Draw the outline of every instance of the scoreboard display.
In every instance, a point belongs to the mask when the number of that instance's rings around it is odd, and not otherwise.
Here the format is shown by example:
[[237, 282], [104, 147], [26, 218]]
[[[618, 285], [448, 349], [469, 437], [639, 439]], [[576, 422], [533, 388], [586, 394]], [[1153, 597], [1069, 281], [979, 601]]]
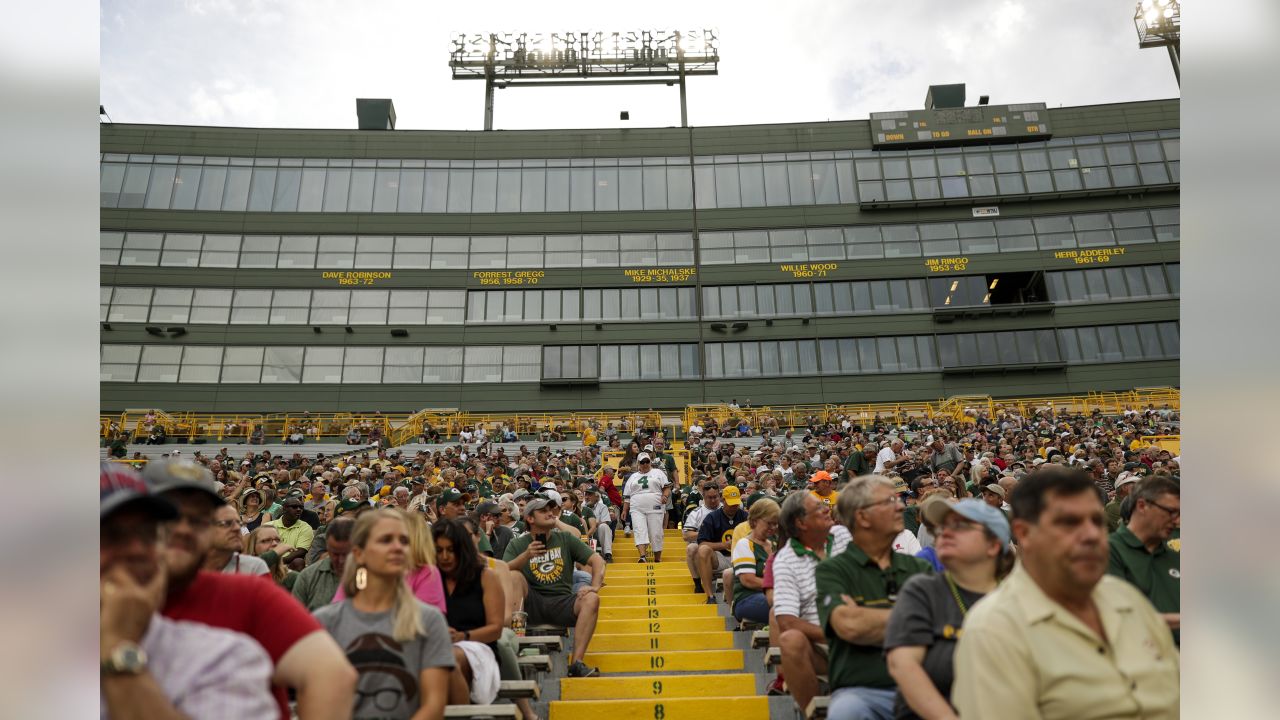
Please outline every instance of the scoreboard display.
[[991, 143], [1045, 140], [1051, 137], [1047, 108], [1044, 102], [1012, 105], [948, 108], [872, 113], [870, 117], [872, 141], [872, 148], [879, 149], [952, 146], [973, 143]]

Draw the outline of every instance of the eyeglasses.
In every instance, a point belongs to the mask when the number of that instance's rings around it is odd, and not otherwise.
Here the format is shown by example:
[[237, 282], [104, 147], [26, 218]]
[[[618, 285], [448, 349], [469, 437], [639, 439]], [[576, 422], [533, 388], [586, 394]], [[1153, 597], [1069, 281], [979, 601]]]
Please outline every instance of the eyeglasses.
[[1174, 509], [1166, 507], [1154, 501], [1148, 500], [1147, 503], [1164, 511], [1169, 514], [1173, 518], [1178, 518], [1180, 515], [1180, 509]]
[[240, 527], [242, 524], [240, 520], [236, 519], [226, 519], [228, 520], [214, 521], [213, 525], [219, 528], [226, 529], [234, 527]]
[[900, 501], [899, 497], [895, 495], [892, 495], [882, 500], [873, 502], [862, 505], [857, 509], [869, 509], [877, 507], [877, 506], [886, 505], [896, 506]]

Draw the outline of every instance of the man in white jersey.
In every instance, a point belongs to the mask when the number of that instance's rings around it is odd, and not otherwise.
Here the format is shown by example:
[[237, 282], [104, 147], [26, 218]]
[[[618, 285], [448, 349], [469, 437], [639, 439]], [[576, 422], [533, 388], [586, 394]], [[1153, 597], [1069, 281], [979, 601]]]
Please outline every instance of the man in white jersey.
[[640, 453], [637, 459], [637, 470], [628, 477], [623, 489], [624, 515], [630, 513], [635, 543], [639, 552], [639, 563], [648, 562], [647, 553], [650, 543], [653, 547], [655, 561], [660, 561], [663, 548], [664, 520], [670, 482], [664, 470], [653, 467], [649, 453]]

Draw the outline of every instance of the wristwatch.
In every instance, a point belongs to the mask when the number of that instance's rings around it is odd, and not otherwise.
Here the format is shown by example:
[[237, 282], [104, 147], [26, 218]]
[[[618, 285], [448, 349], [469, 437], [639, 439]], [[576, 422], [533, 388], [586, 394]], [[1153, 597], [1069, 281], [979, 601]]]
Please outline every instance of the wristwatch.
[[115, 646], [111, 651], [107, 659], [103, 660], [101, 664], [101, 671], [103, 675], [137, 675], [146, 669], [148, 659], [144, 650], [134, 642], [122, 642]]

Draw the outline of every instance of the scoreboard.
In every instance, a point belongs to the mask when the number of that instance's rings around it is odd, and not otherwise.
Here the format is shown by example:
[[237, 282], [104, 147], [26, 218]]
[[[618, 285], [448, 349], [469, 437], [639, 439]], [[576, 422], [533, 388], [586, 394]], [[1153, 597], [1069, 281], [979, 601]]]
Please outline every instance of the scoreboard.
[[1047, 108], [1044, 102], [1012, 105], [948, 108], [872, 113], [870, 117], [872, 141], [872, 148], [879, 149], [952, 146], [973, 143], [994, 143], [1045, 140], [1051, 137]]

